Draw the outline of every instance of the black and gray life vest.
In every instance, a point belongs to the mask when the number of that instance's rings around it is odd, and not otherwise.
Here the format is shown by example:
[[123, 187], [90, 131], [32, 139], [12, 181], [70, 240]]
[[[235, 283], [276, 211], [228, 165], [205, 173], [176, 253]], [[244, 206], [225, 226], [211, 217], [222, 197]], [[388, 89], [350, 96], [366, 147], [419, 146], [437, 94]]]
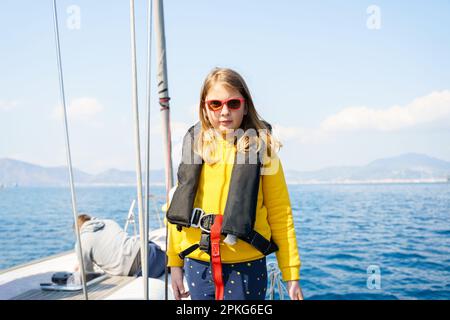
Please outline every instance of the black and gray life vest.
[[[278, 250], [277, 245], [271, 240], [267, 240], [259, 233], [254, 230], [256, 215], [256, 210], [260, 179], [261, 167], [261, 162], [258, 154], [252, 154], [253, 151], [243, 153], [237, 152], [234, 161], [226, 205], [223, 215], [222, 234], [227, 235], [233, 235], [242, 240], [252, 245], [263, 254], [267, 255]], [[203, 160], [198, 154], [194, 153], [194, 143], [198, 138], [200, 133], [201, 123], [199, 122], [189, 129], [183, 140], [182, 159], [178, 169], [178, 185], [173, 196], [167, 212], [167, 220], [171, 223], [177, 225], [178, 231], [182, 231], [182, 227], [191, 227], [191, 223], [193, 216], [194, 203], [199, 183]], [[266, 123], [270, 131], [271, 126]], [[250, 159], [255, 159], [256, 156], [256, 161], [250, 161]]]

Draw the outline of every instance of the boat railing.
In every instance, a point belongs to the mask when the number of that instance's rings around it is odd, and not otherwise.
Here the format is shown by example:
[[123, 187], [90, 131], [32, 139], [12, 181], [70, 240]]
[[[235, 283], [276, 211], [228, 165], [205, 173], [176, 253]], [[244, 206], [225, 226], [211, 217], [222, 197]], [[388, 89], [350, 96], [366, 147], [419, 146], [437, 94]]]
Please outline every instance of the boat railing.
[[278, 267], [277, 263], [273, 262], [267, 263], [268, 281], [268, 289], [266, 295], [266, 300], [284, 300], [289, 296], [288, 291], [282, 279], [281, 272]]

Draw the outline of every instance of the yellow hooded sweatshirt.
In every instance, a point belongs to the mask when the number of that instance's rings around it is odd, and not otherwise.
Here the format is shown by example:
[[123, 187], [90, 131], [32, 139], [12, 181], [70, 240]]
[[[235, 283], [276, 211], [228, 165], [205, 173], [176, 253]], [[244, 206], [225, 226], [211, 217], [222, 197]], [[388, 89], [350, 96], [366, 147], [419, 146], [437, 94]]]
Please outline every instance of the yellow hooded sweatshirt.
[[[279, 267], [284, 281], [299, 280], [300, 262], [289, 195], [281, 163], [278, 158], [271, 161], [269, 174], [262, 174], [260, 178], [255, 225], [255, 230], [268, 240], [272, 238], [279, 248], [276, 254]], [[226, 205], [228, 190], [230, 184], [236, 148], [233, 143], [224, 139], [219, 139], [217, 145], [218, 155], [223, 160], [211, 165], [204, 163], [201, 172], [197, 191], [193, 207], [201, 208], [207, 213], [223, 214]], [[169, 223], [169, 242], [167, 251], [169, 267], [182, 267], [185, 263], [177, 254], [200, 241], [201, 230], [197, 228], [183, 228], [179, 232], [174, 225]], [[265, 256], [249, 244], [239, 239], [234, 245], [229, 245], [221, 241], [221, 257], [222, 263], [237, 263], [259, 259]], [[198, 249], [186, 257], [203, 261], [210, 261], [210, 256]]]

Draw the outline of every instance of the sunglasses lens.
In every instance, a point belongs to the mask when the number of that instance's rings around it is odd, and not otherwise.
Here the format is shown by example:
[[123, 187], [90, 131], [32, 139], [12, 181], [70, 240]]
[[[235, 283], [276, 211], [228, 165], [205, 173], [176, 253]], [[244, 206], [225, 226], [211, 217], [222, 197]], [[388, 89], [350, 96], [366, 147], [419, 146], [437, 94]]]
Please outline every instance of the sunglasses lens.
[[227, 106], [231, 109], [239, 109], [241, 106], [241, 101], [238, 99], [233, 99], [228, 101]]
[[212, 101], [208, 101], [208, 106], [213, 110], [217, 110], [221, 108], [222, 106], [222, 105], [221, 101], [217, 100], [210, 100]]

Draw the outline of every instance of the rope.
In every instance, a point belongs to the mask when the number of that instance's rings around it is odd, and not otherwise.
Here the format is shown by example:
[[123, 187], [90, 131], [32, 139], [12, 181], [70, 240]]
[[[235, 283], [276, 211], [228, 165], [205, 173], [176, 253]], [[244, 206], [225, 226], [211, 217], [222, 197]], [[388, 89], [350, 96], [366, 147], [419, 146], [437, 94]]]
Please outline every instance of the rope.
[[[147, 5], [148, 16], [147, 23], [148, 36], [147, 41], [147, 93], [147, 125], [146, 123], [147, 130], [146, 139], [147, 143], [146, 150], [146, 172], [145, 195], [145, 217], [146, 221], [145, 226], [145, 238], [148, 239], [149, 227], [149, 207], [150, 185], [150, 124], [151, 116], [150, 118], [151, 92], [151, 55], [152, 33], [152, 0], [148, 0]], [[148, 255], [148, 247], [145, 254]], [[148, 287], [144, 290], [148, 291]]]
[[134, 0], [130, 0], [131, 51], [132, 73], [132, 105], [134, 116], [135, 145], [136, 159], [137, 194], [138, 204], [141, 249], [142, 272], [144, 284], [144, 299], [148, 301], [148, 256], [147, 252], [148, 248], [148, 239], [145, 239], [145, 231], [146, 223], [143, 210], [142, 187], [141, 153], [140, 145], [139, 124], [138, 96], [137, 81], [136, 47], [135, 30]]
[[77, 205], [74, 182], [73, 175], [73, 169], [72, 165], [70, 144], [67, 117], [67, 111], [66, 106], [64, 86], [62, 65], [60, 45], [57, 11], [56, 0], [53, 0], [54, 22], [54, 27], [56, 47], [57, 65], [59, 74], [60, 94], [61, 102], [63, 111], [65, 138], [66, 153], [69, 173], [69, 179], [71, 194], [72, 209], [75, 228], [76, 241], [78, 248], [77, 253], [80, 269], [84, 298], [88, 301], [88, 293], [86, 283], [86, 277], [83, 258], [79, 227], [77, 221]]

